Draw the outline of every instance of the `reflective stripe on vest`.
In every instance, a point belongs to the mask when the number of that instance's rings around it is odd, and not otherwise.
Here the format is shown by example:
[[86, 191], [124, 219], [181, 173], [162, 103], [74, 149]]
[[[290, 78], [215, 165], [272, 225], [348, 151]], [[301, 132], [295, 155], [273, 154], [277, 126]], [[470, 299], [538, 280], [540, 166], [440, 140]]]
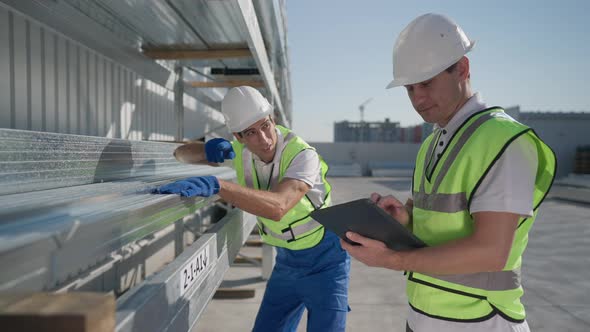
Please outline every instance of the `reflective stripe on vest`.
[[468, 200], [465, 193], [447, 194], [427, 194], [424, 192], [418, 192], [414, 194], [414, 206], [421, 209], [447, 213], [453, 213], [462, 211], [467, 209]]
[[275, 233], [263, 224], [264, 223], [259, 222], [258, 225], [262, 231], [264, 233], [273, 237], [286, 241], [293, 241], [299, 236], [316, 228], [321, 227], [321, 224], [314, 220], [315, 219], [310, 219], [309, 221], [303, 224], [298, 225], [294, 228], [290, 226], [284, 230], [282, 234]]
[[517, 289], [521, 284], [521, 268], [510, 271], [484, 272], [479, 273], [467, 274], [444, 275], [428, 274], [422, 273], [422, 274], [435, 278], [449, 282], [462, 285], [468, 287], [486, 290], [489, 291], [499, 291]]

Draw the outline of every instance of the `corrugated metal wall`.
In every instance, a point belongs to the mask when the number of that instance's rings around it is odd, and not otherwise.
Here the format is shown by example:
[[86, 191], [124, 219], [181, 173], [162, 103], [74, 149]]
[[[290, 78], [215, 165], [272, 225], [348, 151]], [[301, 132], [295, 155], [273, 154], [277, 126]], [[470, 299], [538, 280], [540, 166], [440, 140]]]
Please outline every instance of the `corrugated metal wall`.
[[[173, 140], [176, 132], [173, 92], [150, 81], [90, 49], [13, 11], [0, 6], [0, 127], [30, 130], [132, 139]], [[198, 110], [195, 101], [189, 99], [188, 118]], [[198, 133], [184, 132], [189, 137], [193, 137]]]

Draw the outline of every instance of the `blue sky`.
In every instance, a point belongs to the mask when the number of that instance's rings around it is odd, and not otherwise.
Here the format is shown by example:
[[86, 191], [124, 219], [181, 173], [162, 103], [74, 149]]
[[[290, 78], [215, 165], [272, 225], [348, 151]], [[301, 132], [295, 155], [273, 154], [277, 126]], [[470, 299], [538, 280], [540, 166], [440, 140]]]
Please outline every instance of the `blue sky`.
[[365, 108], [365, 121], [382, 121], [387, 117], [406, 126], [421, 123], [421, 119], [414, 111], [403, 88], [384, 90], [392, 77], [392, 48], [398, 34], [413, 18], [428, 12], [442, 13], [454, 19], [477, 44], [469, 56], [471, 62], [472, 84], [474, 90], [480, 92], [488, 105], [508, 106], [519, 105], [523, 111], [590, 111], [590, 93], [586, 79], [590, 74], [590, 23], [587, 23], [590, 10], [590, 1], [583, 0], [541, 1], [451, 1], [335, 0], [287, 0], [288, 41], [290, 54], [293, 97], [293, 127], [297, 134], [310, 142], [333, 141], [333, 122], [345, 120], [359, 121], [358, 105], [368, 98], [374, 98]]

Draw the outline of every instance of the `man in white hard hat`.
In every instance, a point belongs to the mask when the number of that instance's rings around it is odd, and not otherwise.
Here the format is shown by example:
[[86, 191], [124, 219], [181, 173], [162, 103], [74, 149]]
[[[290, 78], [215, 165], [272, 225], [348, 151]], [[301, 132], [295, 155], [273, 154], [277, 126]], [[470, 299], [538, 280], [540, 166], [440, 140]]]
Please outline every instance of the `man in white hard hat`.
[[423, 143], [418, 154], [412, 182], [412, 198], [404, 205], [394, 197], [373, 193], [370, 198], [400, 222], [406, 225], [430, 247], [400, 252], [389, 250], [383, 243], [349, 232], [346, 237], [362, 246], [352, 246], [342, 240], [341, 245], [354, 257], [370, 266], [378, 266], [407, 272], [407, 295], [410, 306], [406, 326], [406, 331], [529, 331], [524, 308], [520, 300], [523, 290], [520, 280], [520, 269], [529, 231], [535, 219], [540, 204], [550, 188], [555, 172], [555, 155], [531, 129], [511, 118], [500, 107], [487, 107], [479, 94], [472, 92], [470, 81], [470, 63], [466, 55], [474, 46], [460, 27], [445, 15], [427, 14], [415, 19], [401, 32], [394, 46], [393, 59], [394, 80], [387, 87], [404, 86], [415, 109], [425, 121], [434, 124], [434, 131]]
[[208, 176], [194, 177], [160, 187], [158, 193], [179, 194], [185, 196], [210, 196], [217, 193], [223, 199], [243, 210], [258, 216], [258, 226], [261, 237], [266, 243], [277, 247], [276, 264], [267, 285], [266, 291], [254, 325], [253, 331], [295, 331], [305, 308], [308, 312], [307, 331], [344, 331], [348, 310], [348, 292], [350, 257], [339, 245], [338, 237], [310, 217], [310, 212], [329, 206], [331, 199], [331, 188], [326, 179], [327, 165], [314, 149], [288, 129], [275, 124], [272, 115], [273, 108], [263, 96], [254, 88], [242, 86], [230, 90], [222, 101], [222, 110], [227, 125], [235, 138], [233, 143], [221, 138], [213, 139], [204, 144], [196, 143], [181, 146], [174, 153], [179, 161], [190, 163], [220, 163], [233, 158], [239, 184]]

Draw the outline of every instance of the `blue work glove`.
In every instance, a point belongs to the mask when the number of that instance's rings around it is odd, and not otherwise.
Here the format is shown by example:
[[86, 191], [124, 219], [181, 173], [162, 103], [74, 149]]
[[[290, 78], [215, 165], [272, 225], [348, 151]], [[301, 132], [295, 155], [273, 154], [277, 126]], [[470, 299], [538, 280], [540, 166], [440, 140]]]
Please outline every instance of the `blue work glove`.
[[217, 178], [213, 176], [203, 176], [199, 177], [193, 177], [167, 184], [160, 187], [155, 190], [154, 193], [161, 194], [178, 194], [184, 197], [192, 197], [196, 196], [209, 197], [218, 193], [220, 188]]
[[230, 142], [222, 138], [215, 138], [206, 142], [205, 146], [205, 150], [206, 156], [208, 162], [221, 163], [226, 159], [231, 159], [235, 158], [235, 153]]

